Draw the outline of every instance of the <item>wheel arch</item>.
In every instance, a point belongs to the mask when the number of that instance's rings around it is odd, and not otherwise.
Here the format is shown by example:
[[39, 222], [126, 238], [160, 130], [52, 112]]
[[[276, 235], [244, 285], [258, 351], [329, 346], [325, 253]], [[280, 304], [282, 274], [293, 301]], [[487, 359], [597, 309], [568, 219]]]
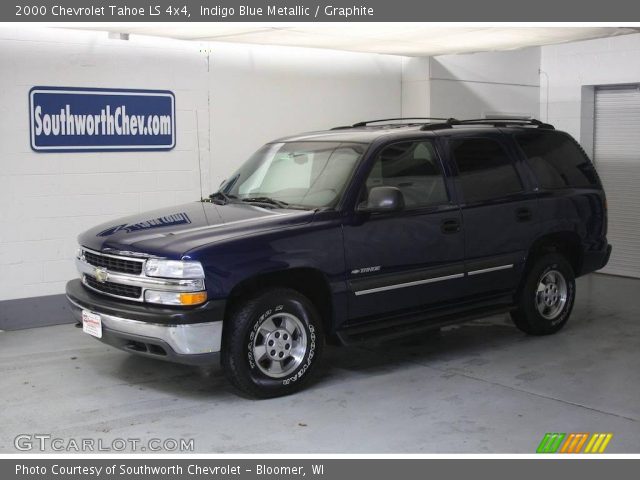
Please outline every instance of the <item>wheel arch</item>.
[[262, 290], [277, 287], [291, 288], [309, 299], [320, 315], [325, 332], [328, 336], [332, 332], [334, 319], [333, 302], [330, 285], [326, 275], [318, 269], [306, 267], [297, 267], [289, 269], [268, 272], [257, 274], [243, 280], [233, 287], [228, 297], [225, 314], [225, 319], [230, 317], [242, 300]]
[[577, 233], [570, 231], [561, 231], [543, 235], [535, 240], [529, 249], [525, 265], [525, 272], [526, 274], [538, 258], [547, 253], [557, 253], [563, 255], [567, 260], [571, 266], [576, 277], [580, 275], [582, 268], [584, 257], [581, 240]]

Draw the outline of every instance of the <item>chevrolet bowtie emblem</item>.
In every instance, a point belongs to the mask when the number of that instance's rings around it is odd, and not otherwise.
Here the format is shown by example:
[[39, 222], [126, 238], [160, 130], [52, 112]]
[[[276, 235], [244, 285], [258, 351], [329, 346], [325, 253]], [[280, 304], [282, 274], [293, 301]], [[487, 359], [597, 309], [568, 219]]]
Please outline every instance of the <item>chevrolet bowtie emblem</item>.
[[101, 268], [95, 268], [94, 275], [96, 280], [101, 283], [105, 283], [108, 279], [109, 275], [108, 271], [104, 268], [99, 267]]

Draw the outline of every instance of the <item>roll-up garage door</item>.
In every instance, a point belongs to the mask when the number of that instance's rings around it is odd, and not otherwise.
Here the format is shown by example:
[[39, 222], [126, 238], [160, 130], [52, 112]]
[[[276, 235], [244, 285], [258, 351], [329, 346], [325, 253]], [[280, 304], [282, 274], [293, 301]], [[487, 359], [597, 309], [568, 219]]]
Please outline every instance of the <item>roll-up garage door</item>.
[[640, 277], [640, 89], [636, 86], [615, 87], [617, 88], [603, 87], [595, 90], [595, 120], [594, 161], [607, 195], [609, 210], [609, 219], [608, 240], [613, 246], [613, 252], [609, 263], [601, 272], [634, 277]]

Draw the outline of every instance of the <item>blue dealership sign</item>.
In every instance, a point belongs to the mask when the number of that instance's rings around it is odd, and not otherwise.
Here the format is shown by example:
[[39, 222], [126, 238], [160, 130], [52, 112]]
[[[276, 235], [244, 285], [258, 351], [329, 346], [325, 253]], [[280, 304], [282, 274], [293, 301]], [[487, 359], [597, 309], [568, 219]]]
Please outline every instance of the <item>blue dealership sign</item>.
[[175, 98], [173, 92], [160, 90], [100, 89], [91, 88], [39, 87], [31, 88], [29, 95], [30, 121], [30, 143], [33, 150], [41, 152], [164, 150], [171, 150], [175, 145]]

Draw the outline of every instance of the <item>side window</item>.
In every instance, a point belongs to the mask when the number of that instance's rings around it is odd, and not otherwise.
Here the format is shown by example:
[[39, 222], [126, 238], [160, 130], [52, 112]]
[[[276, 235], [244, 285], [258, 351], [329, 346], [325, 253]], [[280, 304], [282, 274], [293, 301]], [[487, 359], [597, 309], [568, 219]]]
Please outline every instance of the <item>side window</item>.
[[516, 170], [507, 153], [497, 141], [487, 138], [469, 138], [452, 142], [451, 151], [458, 170], [458, 182], [466, 202], [474, 202], [497, 198], [520, 192], [523, 188]]
[[403, 194], [406, 208], [412, 208], [442, 204], [448, 201], [443, 175], [433, 145], [426, 142], [407, 142], [394, 144], [384, 148], [377, 158], [366, 182], [367, 189], [378, 186], [390, 186], [397, 187]]
[[530, 166], [537, 178], [540, 187], [548, 189], [571, 187], [586, 187], [597, 186], [599, 182], [593, 165], [573, 140], [563, 134], [541, 133], [527, 133], [516, 135], [515, 139], [526, 156]]

